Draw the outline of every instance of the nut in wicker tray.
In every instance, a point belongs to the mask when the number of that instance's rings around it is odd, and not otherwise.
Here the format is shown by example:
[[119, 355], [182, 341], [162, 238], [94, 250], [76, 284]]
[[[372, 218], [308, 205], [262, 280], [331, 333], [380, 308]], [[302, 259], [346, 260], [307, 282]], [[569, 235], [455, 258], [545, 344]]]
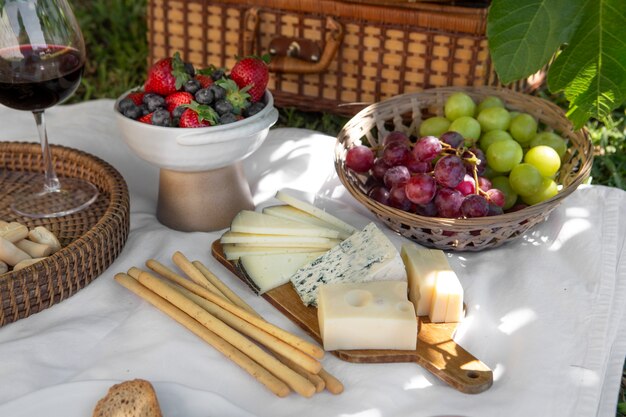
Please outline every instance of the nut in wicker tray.
[[[477, 251], [498, 246], [522, 235], [533, 226], [546, 220], [549, 214], [590, 175], [594, 149], [584, 129], [575, 131], [559, 107], [543, 99], [505, 89], [486, 87], [446, 87], [426, 90], [416, 93], [405, 94], [371, 105], [360, 112], [349, 121], [338, 134], [335, 152], [335, 167], [341, 182], [353, 196], [393, 230], [408, 238], [426, 246], [444, 250], [467, 251]], [[545, 130], [552, 130], [558, 133], [570, 143], [556, 180], [562, 187], [557, 195], [541, 203], [513, 212], [495, 216], [466, 219], [455, 219], [423, 216], [386, 206], [368, 197], [366, 193], [366, 177], [345, 168], [345, 158], [348, 148], [365, 142], [372, 146], [379, 146], [387, 133], [395, 130], [416, 136], [421, 122], [427, 117], [442, 116], [445, 101], [451, 94], [462, 91], [478, 102], [489, 96], [499, 97], [509, 110], [528, 113], [535, 117]]]

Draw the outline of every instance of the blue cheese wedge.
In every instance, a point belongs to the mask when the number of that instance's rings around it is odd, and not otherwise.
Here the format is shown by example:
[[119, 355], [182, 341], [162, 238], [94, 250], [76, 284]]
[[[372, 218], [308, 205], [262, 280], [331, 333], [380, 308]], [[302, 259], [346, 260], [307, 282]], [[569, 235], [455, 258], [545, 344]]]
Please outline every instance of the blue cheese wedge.
[[354, 234], [331, 249], [322, 256], [299, 269], [291, 278], [291, 282], [305, 305], [316, 305], [318, 290], [321, 285], [328, 283], [353, 283], [386, 280], [406, 281], [407, 277], [405, 268], [399, 253], [383, 232], [378, 229], [374, 223], [370, 223], [361, 231]]

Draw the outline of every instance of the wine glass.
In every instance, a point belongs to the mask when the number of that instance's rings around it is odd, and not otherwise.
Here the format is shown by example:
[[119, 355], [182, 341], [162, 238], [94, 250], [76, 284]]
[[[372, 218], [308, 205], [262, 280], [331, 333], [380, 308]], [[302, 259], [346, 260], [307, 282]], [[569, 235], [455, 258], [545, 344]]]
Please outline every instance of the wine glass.
[[35, 218], [60, 217], [82, 210], [95, 201], [99, 191], [92, 183], [76, 178], [57, 178], [46, 132], [44, 110], [62, 102], [73, 94], [80, 83], [86, 59], [85, 47], [81, 32], [70, 6], [66, 0], [0, 0], [0, 103], [14, 109], [31, 111], [35, 119], [43, 155], [44, 175], [40, 182], [31, 186], [31, 190], [16, 196], [11, 207], [19, 215]]

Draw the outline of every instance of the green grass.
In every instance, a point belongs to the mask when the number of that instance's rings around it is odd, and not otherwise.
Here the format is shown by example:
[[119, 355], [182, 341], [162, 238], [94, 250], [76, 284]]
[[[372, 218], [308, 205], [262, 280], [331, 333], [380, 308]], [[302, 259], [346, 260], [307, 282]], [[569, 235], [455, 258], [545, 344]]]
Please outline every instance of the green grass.
[[[73, 5], [86, 41], [89, 59], [80, 89], [70, 102], [101, 98], [115, 98], [125, 91], [143, 83], [147, 67], [147, 49], [146, 0], [74, 0]], [[592, 170], [592, 183], [626, 189], [626, 120], [625, 108], [621, 107], [613, 113], [613, 121], [606, 125], [596, 121], [590, 121], [587, 125], [591, 140], [596, 148], [596, 153]], [[278, 126], [299, 127], [320, 131], [335, 136], [348, 119], [328, 114], [302, 112], [292, 108], [281, 109]], [[616, 417], [626, 417], [625, 372], [619, 396]], [[539, 91], [539, 95], [563, 106], [566, 105], [562, 97], [550, 95], [544, 89]]]

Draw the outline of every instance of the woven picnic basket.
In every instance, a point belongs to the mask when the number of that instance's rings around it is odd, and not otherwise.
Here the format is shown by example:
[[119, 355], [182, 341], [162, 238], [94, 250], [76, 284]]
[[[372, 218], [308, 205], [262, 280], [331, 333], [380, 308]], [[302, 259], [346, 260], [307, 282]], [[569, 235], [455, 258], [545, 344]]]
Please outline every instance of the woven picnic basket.
[[51, 146], [52, 157], [58, 176], [80, 178], [91, 181], [100, 191], [96, 201], [82, 211], [62, 217], [43, 219], [35, 219], [17, 216], [10, 208], [13, 198], [22, 190], [41, 180], [37, 175], [43, 169], [41, 146], [36, 143], [0, 142], [0, 220], [19, 222], [29, 227], [44, 226], [53, 232], [59, 240], [63, 248], [43, 260], [21, 270], [0, 274], [0, 326], [19, 320], [50, 307], [75, 294], [99, 276], [117, 257], [125, 244], [129, 231], [129, 196], [127, 186], [121, 174], [106, 162], [84, 152], [56, 145]]
[[[585, 130], [574, 130], [561, 109], [556, 105], [540, 98], [500, 88], [482, 87], [469, 87], [463, 88], [450, 87], [430, 89], [417, 93], [401, 95], [367, 107], [351, 119], [338, 134], [335, 152], [335, 167], [341, 182], [355, 198], [394, 231], [423, 245], [444, 250], [465, 251], [477, 251], [498, 246], [524, 235], [529, 229], [547, 219], [550, 213], [589, 176], [593, 158], [593, 148]], [[562, 184], [562, 188], [556, 196], [543, 202], [517, 211], [489, 217], [465, 219], [455, 219], [421, 216], [384, 205], [368, 197], [366, 193], [366, 176], [357, 174], [345, 167], [346, 152], [350, 147], [364, 143], [377, 147], [388, 132], [395, 130], [403, 131], [411, 135], [418, 131], [421, 121], [430, 116], [443, 116], [443, 107], [448, 96], [459, 91], [465, 92], [477, 102], [488, 96], [496, 96], [503, 100], [509, 110], [529, 113], [537, 119], [542, 129], [555, 131], [569, 141], [568, 149], [556, 178], [557, 183]]]
[[[148, 28], [149, 62], [180, 53], [182, 57], [200, 68], [210, 65], [232, 68], [238, 56], [271, 54], [269, 87], [279, 107], [295, 107], [302, 110], [323, 111], [352, 116], [367, 105], [401, 94], [434, 87], [500, 85], [489, 58], [486, 30], [488, 1], [429, 2], [400, 0], [148, 0]], [[542, 78], [540, 72], [533, 82], [526, 80], [510, 85], [514, 90], [526, 90], [537, 86]]]

